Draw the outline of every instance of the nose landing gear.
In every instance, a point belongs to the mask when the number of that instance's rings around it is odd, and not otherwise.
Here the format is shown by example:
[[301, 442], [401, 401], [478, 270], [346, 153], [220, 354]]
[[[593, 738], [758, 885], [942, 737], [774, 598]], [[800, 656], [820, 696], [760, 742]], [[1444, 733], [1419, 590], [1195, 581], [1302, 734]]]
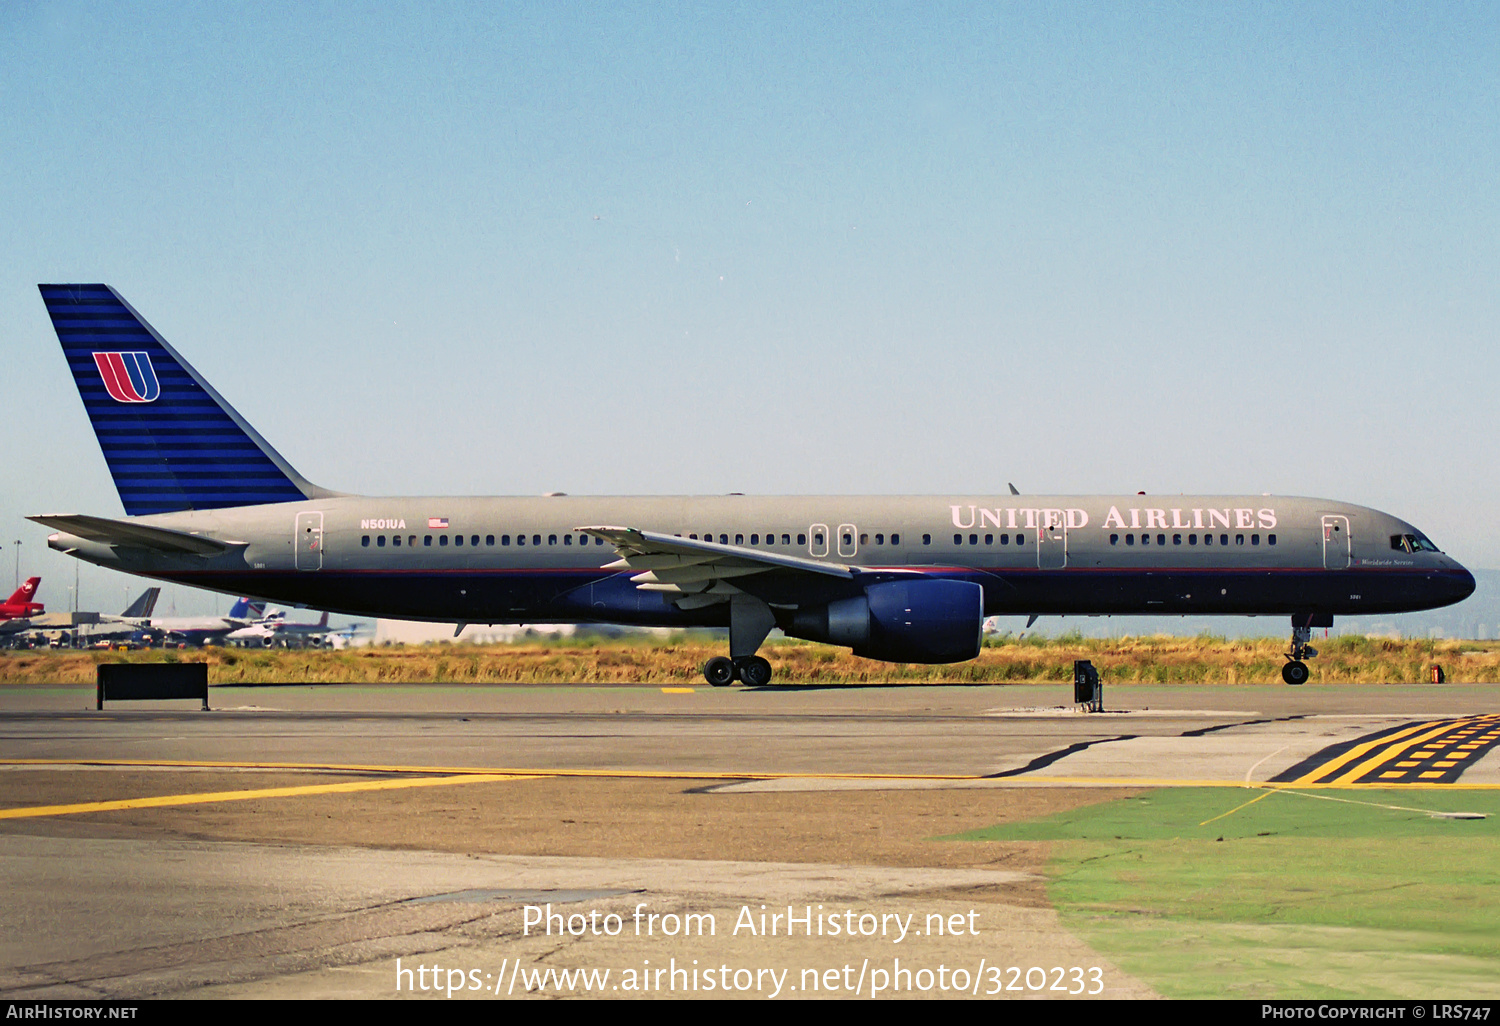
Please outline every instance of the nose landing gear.
[[1294, 614], [1292, 618], [1292, 636], [1290, 650], [1286, 655], [1287, 661], [1282, 670], [1282, 677], [1286, 684], [1294, 686], [1304, 684], [1310, 676], [1310, 672], [1304, 660], [1317, 656], [1317, 650], [1309, 644], [1312, 627], [1332, 627], [1333, 618], [1331, 614]]

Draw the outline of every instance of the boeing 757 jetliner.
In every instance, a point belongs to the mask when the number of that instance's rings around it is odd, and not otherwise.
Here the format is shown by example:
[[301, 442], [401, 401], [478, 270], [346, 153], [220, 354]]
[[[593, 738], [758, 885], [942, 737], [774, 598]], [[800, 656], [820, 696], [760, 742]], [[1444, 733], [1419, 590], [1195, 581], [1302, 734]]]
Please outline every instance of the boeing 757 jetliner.
[[97, 564], [144, 576], [354, 615], [466, 623], [602, 622], [675, 627], [727, 626], [730, 651], [703, 668], [710, 684], [767, 684], [773, 668], [757, 651], [772, 628], [886, 661], [938, 663], [969, 660], [979, 654], [983, 619], [991, 615], [1253, 614], [1290, 616], [1293, 634], [1283, 677], [1294, 685], [1307, 680], [1310, 632], [1340, 615], [1408, 612], [1456, 603], [1474, 591], [1474, 578], [1411, 524], [1373, 509], [1322, 499], [1242, 496], [603, 497], [383, 498], [339, 494], [306, 481], [155, 331], [106, 284], [39, 286], [127, 514], [125, 519], [77, 514], [32, 516], [55, 530], [50, 547]]

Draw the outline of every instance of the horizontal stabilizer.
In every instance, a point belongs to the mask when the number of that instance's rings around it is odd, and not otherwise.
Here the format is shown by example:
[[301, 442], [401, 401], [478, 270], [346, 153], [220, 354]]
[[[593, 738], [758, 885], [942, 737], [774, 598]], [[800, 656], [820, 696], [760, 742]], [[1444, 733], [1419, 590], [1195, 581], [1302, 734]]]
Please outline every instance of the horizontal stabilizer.
[[32, 516], [30, 520], [86, 540], [124, 547], [146, 549], [169, 554], [219, 555], [245, 543], [239, 542], [224, 542], [190, 533], [88, 515], [65, 514]]

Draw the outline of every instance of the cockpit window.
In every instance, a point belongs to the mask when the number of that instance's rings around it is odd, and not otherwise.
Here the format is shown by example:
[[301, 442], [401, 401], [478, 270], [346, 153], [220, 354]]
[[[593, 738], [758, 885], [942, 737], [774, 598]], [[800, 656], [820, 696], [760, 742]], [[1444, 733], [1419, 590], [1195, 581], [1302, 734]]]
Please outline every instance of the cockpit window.
[[1430, 552], [1437, 553], [1441, 551], [1424, 535], [1418, 533], [1414, 534], [1391, 535], [1391, 549], [1410, 553], [1421, 552]]

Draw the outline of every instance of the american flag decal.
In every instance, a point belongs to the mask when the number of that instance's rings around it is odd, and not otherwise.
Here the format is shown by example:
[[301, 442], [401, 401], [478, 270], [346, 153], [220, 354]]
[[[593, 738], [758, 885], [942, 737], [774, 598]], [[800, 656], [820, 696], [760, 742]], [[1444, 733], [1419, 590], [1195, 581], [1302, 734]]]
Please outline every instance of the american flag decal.
[[428, 529], [444, 529], [448, 528], [449, 524], [448, 518], [442, 517], [430, 517], [427, 522]]

